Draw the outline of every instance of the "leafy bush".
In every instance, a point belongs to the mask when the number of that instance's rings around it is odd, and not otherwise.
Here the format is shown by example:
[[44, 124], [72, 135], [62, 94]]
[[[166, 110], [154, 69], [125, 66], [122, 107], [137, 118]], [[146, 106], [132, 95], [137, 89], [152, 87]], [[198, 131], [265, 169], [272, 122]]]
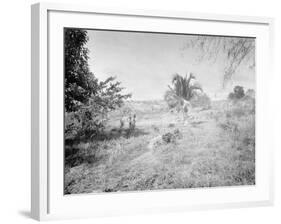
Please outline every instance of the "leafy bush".
[[182, 137], [182, 133], [178, 130], [180, 129], [176, 129], [176, 130], [173, 131], [175, 132], [168, 132], [162, 135], [162, 139], [164, 143], [168, 144], [169, 143], [176, 143], [177, 138], [178, 139], [181, 139]]
[[171, 109], [177, 107], [178, 104], [179, 106], [180, 102], [180, 98], [176, 96], [174, 92], [170, 90], [169, 90], [165, 92], [164, 99], [168, 105], [169, 108]]
[[115, 78], [111, 77], [106, 80], [106, 81], [98, 83], [98, 87], [96, 90], [96, 95], [92, 94], [87, 103], [79, 107], [79, 110], [74, 112], [66, 113], [65, 131], [66, 137], [75, 138], [95, 138], [103, 134], [104, 129], [107, 121], [108, 121], [108, 113], [122, 106], [124, 102], [124, 99], [130, 98], [130, 94], [124, 95], [121, 94], [122, 89], [119, 82], [113, 82]]
[[228, 97], [229, 99], [234, 100], [243, 98], [245, 96], [244, 89], [242, 86], [235, 86], [233, 90], [234, 91], [230, 93]]

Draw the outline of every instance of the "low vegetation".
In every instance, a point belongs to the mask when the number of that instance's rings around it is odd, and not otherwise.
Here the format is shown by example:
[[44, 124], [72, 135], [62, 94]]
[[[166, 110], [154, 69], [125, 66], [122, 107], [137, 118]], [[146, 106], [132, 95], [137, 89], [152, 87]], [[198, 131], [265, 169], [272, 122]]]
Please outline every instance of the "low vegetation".
[[[248, 185], [255, 185], [255, 92], [251, 89], [244, 92], [244, 88], [237, 85], [227, 99], [219, 101], [211, 101], [192, 73], [185, 77], [175, 74], [163, 100], [145, 101], [130, 101], [131, 94], [124, 94], [120, 83], [113, 76], [103, 81], [98, 80], [89, 70], [88, 61], [88, 50], [85, 46], [87, 39], [87, 32], [80, 29], [65, 29], [65, 36], [65, 169], [64, 190], [65, 194], [168, 189], [227, 186]], [[253, 48], [250, 42], [243, 42], [249, 51]], [[226, 74], [233, 75], [233, 69]], [[231, 50], [229, 52], [241, 52]]]
[[[164, 102], [130, 102], [130, 107], [135, 113], [137, 118], [136, 127], [133, 134], [128, 138], [124, 132], [117, 137], [108, 133], [107, 139], [93, 141], [77, 145], [77, 152], [73, 155], [66, 157], [67, 161], [65, 181], [65, 193], [82, 193], [128, 191], [185, 188], [248, 185], [255, 185], [255, 125], [254, 98], [244, 98], [239, 101], [233, 102], [229, 100], [213, 102], [210, 110], [194, 110], [186, 124], [183, 123], [179, 114], [170, 113], [168, 108]], [[118, 127], [119, 114], [115, 111], [115, 117], [110, 118], [108, 131]], [[129, 128], [129, 123], [125, 122], [123, 129]]]
[[114, 111], [124, 105], [124, 101], [130, 98], [131, 94], [123, 94], [123, 87], [121, 87], [121, 83], [117, 81], [115, 77], [110, 77], [103, 81], [98, 80], [93, 73], [89, 70], [88, 59], [89, 50], [85, 47], [88, 40], [87, 31], [82, 29], [69, 28], [64, 30], [65, 40], [64, 44], [65, 64], [65, 75], [64, 80], [65, 94], [65, 130], [65, 154], [75, 156], [76, 149], [75, 144], [90, 140], [99, 139], [104, 137], [104, 133], [110, 112]]

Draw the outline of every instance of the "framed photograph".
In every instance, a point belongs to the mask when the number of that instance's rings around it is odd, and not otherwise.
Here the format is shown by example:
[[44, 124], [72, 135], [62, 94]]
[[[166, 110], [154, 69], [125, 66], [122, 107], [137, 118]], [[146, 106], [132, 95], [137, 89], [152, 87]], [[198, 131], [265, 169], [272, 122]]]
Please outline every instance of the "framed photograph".
[[201, 209], [271, 205], [273, 201], [273, 165], [271, 108], [267, 105], [272, 75], [273, 19], [269, 18], [158, 11], [98, 9], [94, 7], [40, 3], [32, 6], [32, 193], [31, 205], [32, 217], [39, 220], [106, 216], [161, 212], [185, 211], [191, 209]]

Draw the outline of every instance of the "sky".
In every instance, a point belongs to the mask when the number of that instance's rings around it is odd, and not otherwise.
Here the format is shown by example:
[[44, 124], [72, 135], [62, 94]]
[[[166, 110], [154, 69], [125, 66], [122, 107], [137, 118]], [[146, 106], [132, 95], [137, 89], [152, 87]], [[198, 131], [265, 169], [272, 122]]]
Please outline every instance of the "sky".
[[218, 58], [214, 63], [204, 60], [198, 63], [196, 50], [188, 49], [182, 49], [188, 41], [198, 37], [194, 35], [166, 34], [153, 33], [131, 32], [88, 30], [88, 35], [89, 39], [86, 46], [89, 50], [89, 63], [90, 69], [99, 80], [104, 80], [110, 76], [115, 76], [116, 80], [120, 81], [124, 88], [124, 93], [132, 93], [132, 100], [148, 100], [163, 99], [164, 94], [171, 82], [173, 74], [177, 73], [181, 75], [185, 75], [191, 72], [195, 74], [197, 83], [198, 81], [205, 92], [212, 98], [223, 98], [232, 90], [234, 85], [243, 85], [245, 89], [250, 88], [255, 89], [255, 74], [254, 69], [243, 68], [239, 69], [233, 77], [232, 82], [228, 85], [226, 89], [222, 89], [224, 60]]

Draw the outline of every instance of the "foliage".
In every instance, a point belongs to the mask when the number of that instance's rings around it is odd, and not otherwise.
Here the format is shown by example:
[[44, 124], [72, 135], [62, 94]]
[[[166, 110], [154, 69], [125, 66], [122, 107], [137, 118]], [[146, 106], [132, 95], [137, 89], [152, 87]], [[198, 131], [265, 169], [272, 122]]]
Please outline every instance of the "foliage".
[[88, 40], [87, 31], [80, 29], [73, 29], [67, 28], [64, 33], [65, 37], [64, 49], [65, 71], [65, 78], [64, 82], [65, 88], [65, 110], [68, 112], [77, 111], [80, 106], [86, 103], [92, 94], [95, 94], [95, 90], [98, 84], [96, 79], [93, 74], [89, 71], [88, 62], [88, 50], [85, 46]]
[[133, 117], [131, 114], [128, 119], [129, 123], [129, 126], [127, 132], [127, 137], [131, 137], [129, 136], [134, 132], [136, 125], [136, 114], [133, 114]]
[[[208, 187], [247, 185], [255, 185], [255, 113], [252, 109], [254, 101], [245, 97], [234, 104], [224, 100], [214, 102], [210, 111], [198, 110], [195, 117], [190, 119], [190, 125], [183, 125], [179, 121], [172, 124], [174, 116], [164, 110], [166, 105], [162, 103], [162, 110], [156, 114], [149, 108], [154, 107], [154, 102], [144, 103], [135, 102], [131, 104], [132, 110], [136, 111], [139, 124], [137, 133], [142, 131], [141, 135], [135, 133], [128, 138], [119, 134], [117, 138], [110, 138], [100, 141], [92, 141], [88, 143], [77, 143], [78, 154], [68, 156], [65, 174], [65, 194], [132, 191]], [[109, 127], [119, 129], [119, 113], [114, 116], [110, 116]], [[139, 109], [146, 112], [140, 115]], [[126, 122], [125, 127], [128, 127]]]
[[224, 130], [224, 134], [228, 135], [231, 140], [232, 147], [237, 150], [248, 150], [251, 152], [255, 152], [255, 109], [254, 111], [255, 106], [255, 102], [248, 98], [243, 98], [243, 100], [237, 101], [237, 103], [229, 105], [225, 109], [224, 114], [220, 116], [219, 121], [219, 126]]
[[165, 94], [164, 98], [165, 100], [168, 104], [170, 108], [172, 108], [176, 107], [179, 103], [180, 102], [181, 104], [182, 99], [189, 101], [191, 99], [197, 89], [198, 90], [203, 91], [201, 87], [198, 85], [192, 85], [191, 82], [192, 79], [195, 79], [195, 77], [191, 72], [188, 78], [187, 75], [184, 77], [176, 73], [174, 75], [172, 79], [172, 83], [173, 87], [169, 86], [168, 84], [169, 89]]
[[118, 108], [122, 106], [125, 100], [131, 96], [130, 94], [122, 95], [121, 93], [123, 89], [120, 85], [120, 82], [114, 82], [115, 78], [111, 77], [106, 80], [102, 82], [98, 82], [96, 94], [92, 94], [87, 103], [79, 107], [79, 110], [68, 114], [69, 119], [66, 119], [66, 136], [69, 136], [71, 138], [75, 137], [84, 138], [91, 138], [98, 137], [98, 135], [103, 133], [108, 116], [109, 112]]
[[225, 59], [226, 63], [224, 64], [223, 87], [225, 87], [237, 70], [243, 63], [247, 64], [249, 69], [255, 69], [255, 40], [252, 38], [240, 38], [232, 37], [210, 36], [199, 36], [196, 38], [186, 42], [185, 46], [183, 47], [183, 51], [190, 49], [193, 49], [197, 52], [199, 52], [198, 59], [199, 62], [205, 60], [212, 62], [216, 61], [218, 57]]
[[175, 129], [174, 132], [168, 132], [162, 135], [162, 139], [164, 143], [168, 144], [169, 143], [176, 143], [177, 140], [182, 138], [182, 133], [178, 130], [180, 129]]
[[194, 107], [202, 107], [202, 109], [207, 109], [211, 108], [211, 100], [206, 93], [203, 92], [199, 93], [196, 91], [193, 95], [191, 99], [190, 98], [190, 102], [193, 108]]
[[234, 91], [230, 93], [228, 97], [229, 99], [234, 100], [243, 98], [245, 96], [244, 89], [242, 86], [235, 86], [233, 90]]
[[248, 89], [245, 94], [247, 97], [255, 98], [255, 90], [253, 89]]
[[65, 112], [65, 135], [66, 139], [80, 138], [91, 138], [103, 133], [109, 112], [122, 106], [125, 99], [129, 98], [131, 94], [122, 94], [123, 88], [119, 85], [122, 83], [115, 81], [115, 77], [110, 77], [104, 81], [99, 81], [89, 69], [88, 62], [88, 51], [86, 44], [88, 40], [87, 31], [80, 29], [65, 29]]
[[[191, 72], [189, 78], [187, 78], [187, 74], [185, 77], [180, 76], [179, 74], [175, 74], [173, 77], [172, 82], [174, 88], [173, 89], [176, 95], [183, 98], [183, 99], [188, 100], [192, 97], [193, 93], [194, 90], [198, 90], [198, 89], [202, 91], [202, 89], [200, 86], [192, 85], [191, 84], [191, 80], [196, 78], [195, 77]], [[171, 87], [170, 89], [172, 89]]]
[[177, 106], [179, 103], [179, 97], [177, 97], [175, 93], [173, 93], [175, 92], [171, 90], [167, 90], [165, 93], [164, 98], [165, 101], [167, 102], [168, 106], [170, 109], [173, 108], [177, 107]]

